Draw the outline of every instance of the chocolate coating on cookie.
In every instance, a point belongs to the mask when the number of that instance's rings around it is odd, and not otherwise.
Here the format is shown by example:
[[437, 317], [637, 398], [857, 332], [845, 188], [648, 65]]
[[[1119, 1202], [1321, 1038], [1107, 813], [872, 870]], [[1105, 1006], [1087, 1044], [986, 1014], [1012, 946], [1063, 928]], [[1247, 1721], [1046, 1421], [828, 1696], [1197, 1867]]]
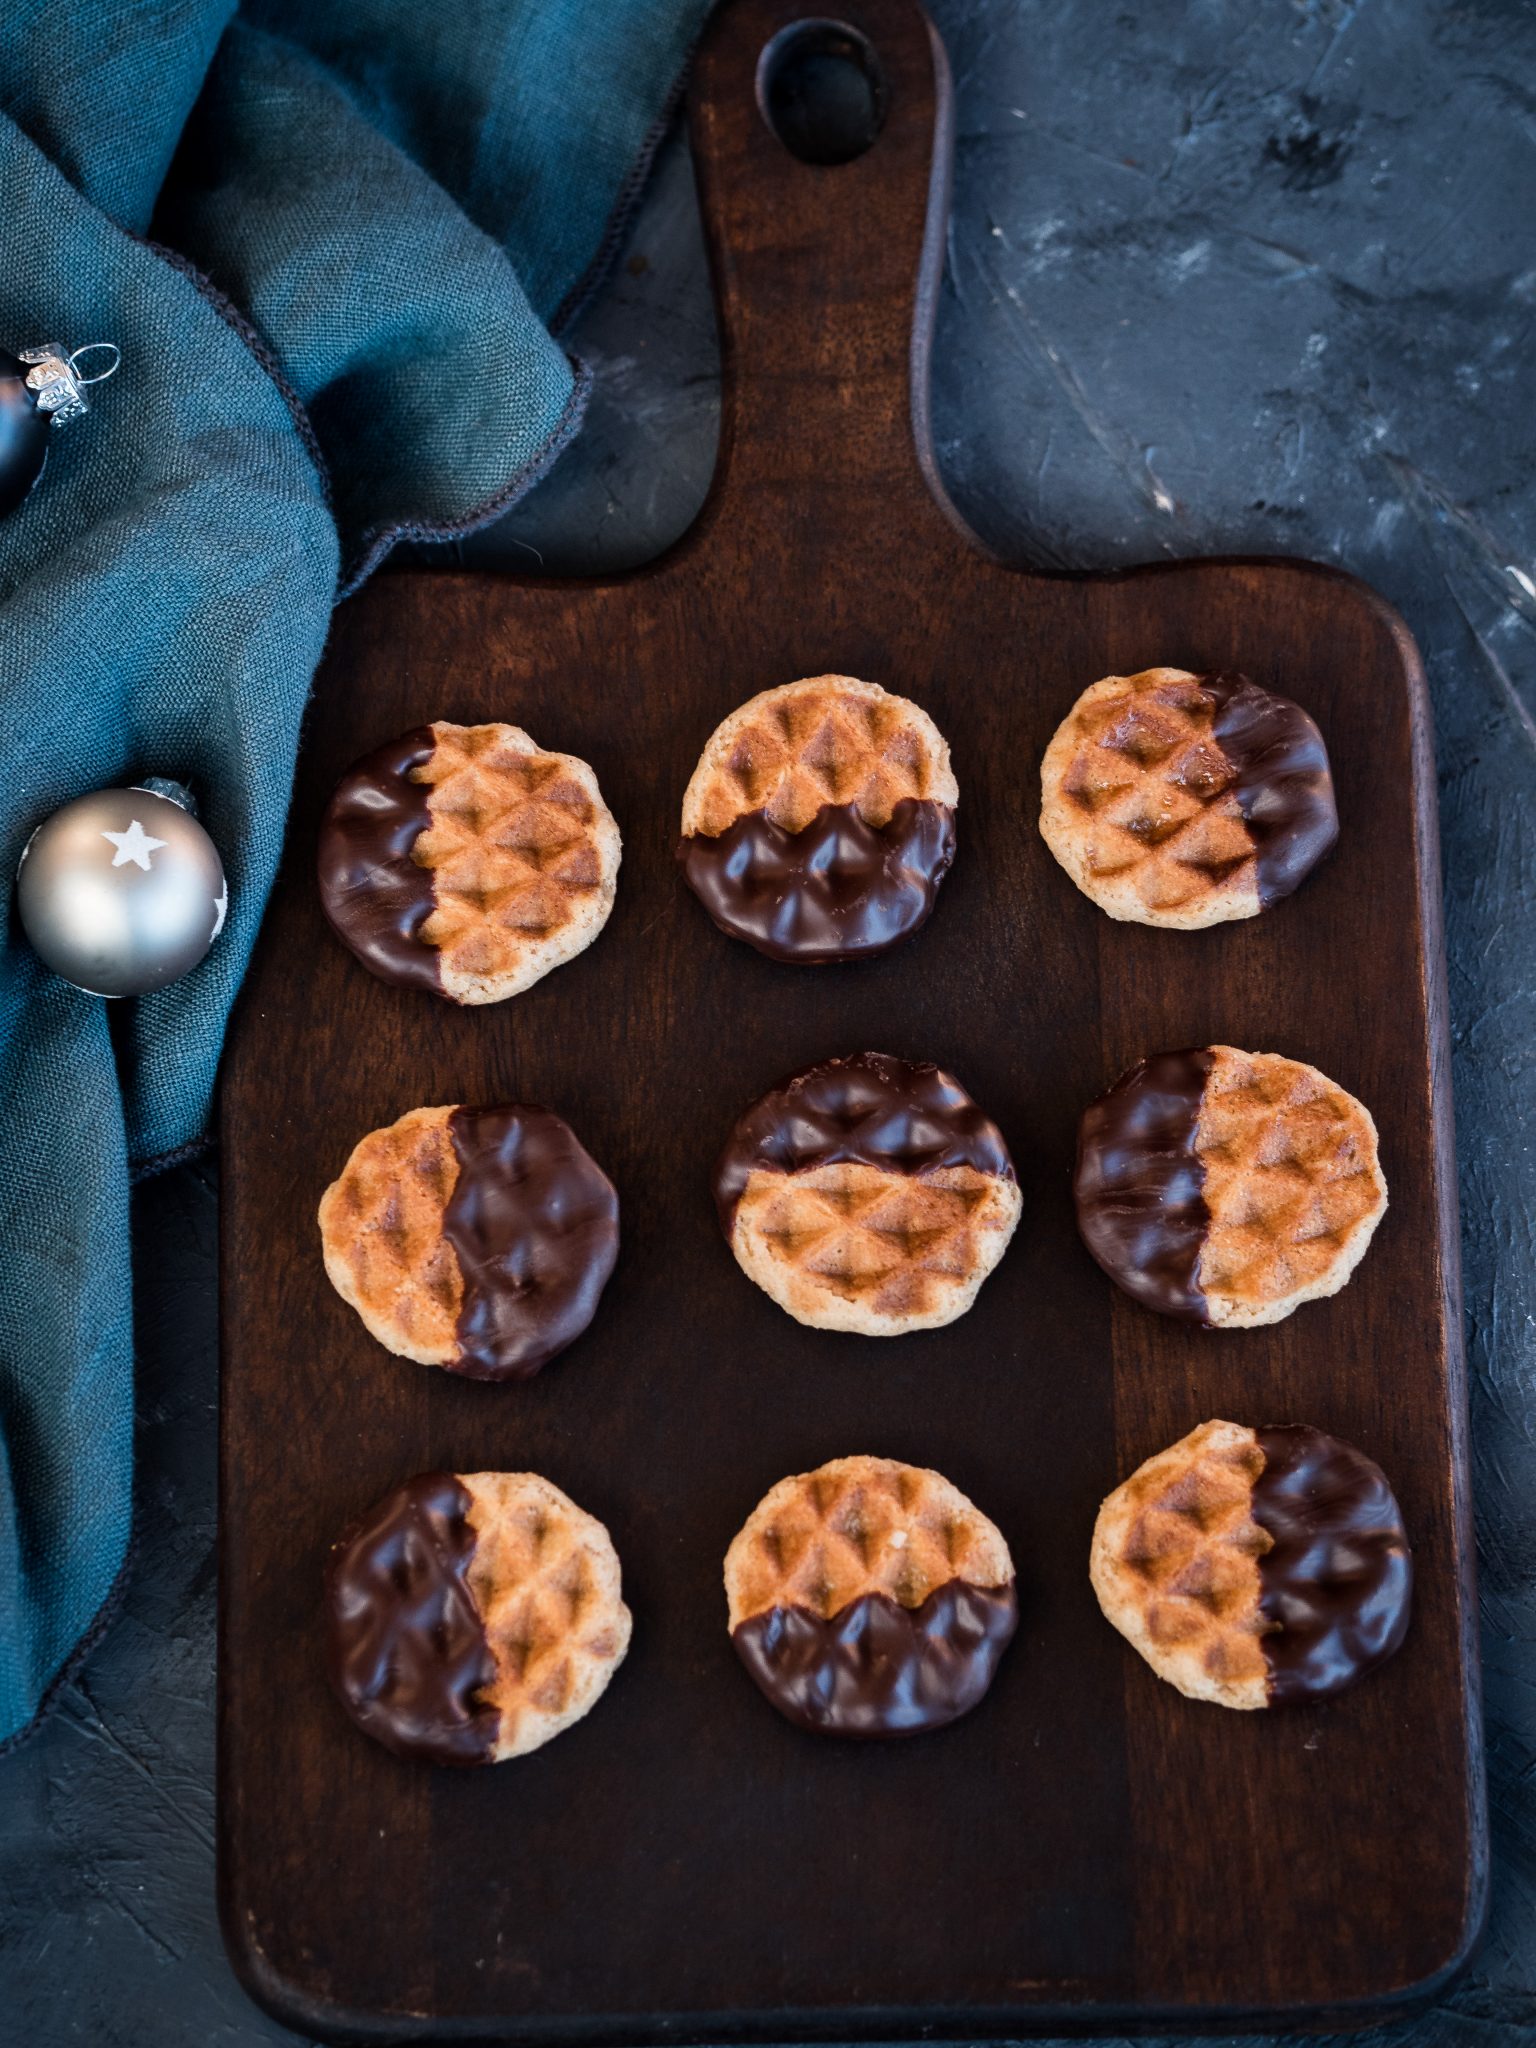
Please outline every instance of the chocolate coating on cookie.
[[1399, 1649], [1409, 1625], [1413, 1576], [1412, 1557], [1398, 1504], [1382, 1469], [1356, 1448], [1307, 1425], [1284, 1425], [1254, 1431], [1265, 1463], [1253, 1486], [1252, 1517], [1272, 1542], [1259, 1559], [1260, 1605], [1267, 1627], [1260, 1644], [1269, 1670], [1268, 1689], [1271, 1704], [1326, 1697], [1352, 1684]]
[[466, 1579], [476, 1540], [468, 1519], [470, 1497], [454, 1473], [434, 1472], [415, 1477], [388, 1494], [333, 1545], [326, 1574], [329, 1675], [344, 1708], [359, 1728], [398, 1755], [454, 1766], [491, 1762], [501, 1717], [495, 1705], [479, 1696], [497, 1675], [485, 1628]]
[[771, 1607], [740, 1623], [733, 1632], [733, 1644], [753, 1679], [780, 1713], [808, 1731], [866, 1738], [892, 1738], [941, 1727], [970, 1711], [986, 1693], [1018, 1621], [1015, 1583], [987, 1589], [953, 1578], [910, 1610], [883, 1593], [865, 1594], [826, 1619], [798, 1605]]
[[685, 835], [676, 849], [686, 880], [718, 926], [771, 958], [794, 964], [816, 964], [878, 956], [904, 941], [928, 918], [955, 854], [955, 815], [951, 806], [928, 799], [906, 798], [896, 804], [886, 824], [870, 824], [855, 803], [825, 804], [806, 828], [791, 833], [762, 811], [745, 812], [717, 836]]
[[1080, 1125], [1074, 1192], [1079, 1228], [1088, 1250], [1117, 1284], [1154, 1311], [1206, 1322], [1206, 1301], [1194, 1277], [1210, 1218], [1203, 1195], [1204, 1170], [1195, 1143], [1204, 1088], [1214, 1060], [1209, 1048], [1160, 1054], [1140, 1061], [1084, 1112]]
[[448, 1132], [460, 1172], [444, 1209], [442, 1232], [455, 1251], [464, 1283], [457, 1325], [459, 1356], [452, 1369], [471, 1377], [498, 1380], [530, 1377], [588, 1328], [618, 1254], [618, 1198], [611, 1183], [563, 1120], [540, 1106], [516, 1105], [487, 1108], [459, 1107], [451, 1112]]
[[1002, 1134], [954, 1078], [933, 1064], [869, 1052], [819, 1062], [791, 1076], [758, 1100], [740, 1117], [716, 1166], [714, 1187], [722, 1227], [729, 1239], [737, 1205], [753, 1171], [761, 1169], [790, 1173], [827, 1164], [852, 1162], [910, 1174], [963, 1165], [1012, 1181], [1015, 1169]]
[[1298, 704], [1263, 690], [1241, 674], [1220, 672], [1199, 677], [1199, 688], [1217, 704], [1211, 733], [1233, 771], [1232, 790], [1255, 847], [1257, 889], [1264, 908], [1292, 893], [1335, 844], [1339, 829], [1333, 782], [1325, 743], [1315, 722]]
[[318, 853], [319, 890], [324, 913], [337, 936], [377, 978], [397, 985], [444, 994], [437, 951], [422, 940], [419, 932], [435, 907], [431, 873], [411, 857], [416, 840], [430, 825], [428, 786], [411, 779], [412, 771], [430, 759], [437, 743], [431, 727], [422, 726], [378, 748], [356, 762], [334, 791], [321, 823]]

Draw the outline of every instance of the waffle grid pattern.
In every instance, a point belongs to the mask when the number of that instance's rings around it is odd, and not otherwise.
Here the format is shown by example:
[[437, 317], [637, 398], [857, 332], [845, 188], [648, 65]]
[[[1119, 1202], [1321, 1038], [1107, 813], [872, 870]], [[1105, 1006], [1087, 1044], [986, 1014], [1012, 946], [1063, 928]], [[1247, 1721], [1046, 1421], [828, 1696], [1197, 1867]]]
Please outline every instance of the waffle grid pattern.
[[460, 1476], [471, 1501], [469, 1517], [476, 1541], [467, 1575], [470, 1592], [481, 1614], [498, 1675], [486, 1690], [502, 1716], [494, 1758], [501, 1762], [539, 1747], [591, 1710], [627, 1651], [632, 1619], [621, 1597], [620, 1564], [606, 1529], [549, 1482], [533, 1474], [491, 1472]]
[[1264, 1456], [1251, 1428], [1211, 1421], [1148, 1461], [1103, 1503], [1094, 1536], [1090, 1575], [1104, 1613], [1160, 1675], [1187, 1696], [1247, 1710], [1268, 1704], [1268, 1666], [1260, 1643], [1266, 1626], [1260, 1605], [1259, 1557], [1271, 1547], [1271, 1538], [1252, 1518], [1253, 1485], [1264, 1468]]
[[1128, 677], [1107, 677], [1085, 691], [1052, 741], [1043, 764], [1042, 831], [1057, 858], [1089, 896], [1114, 917], [1191, 928], [1259, 911], [1256, 846], [1243, 819], [1234, 788], [1235, 771], [1211, 733], [1216, 709], [1191, 672], [1161, 667]]
[[434, 907], [421, 929], [422, 940], [437, 949], [443, 986], [459, 1002], [495, 1001], [514, 995], [590, 943], [612, 909], [619, 855], [619, 835], [589, 766], [569, 755], [543, 752], [521, 729], [501, 723], [464, 727], [438, 722], [432, 726], [436, 749], [412, 776], [429, 787], [430, 825], [417, 839], [412, 856], [432, 874]]
[[797, 1319], [815, 1327], [881, 1333], [940, 1326], [962, 1314], [1003, 1254], [1017, 1221], [1021, 1202], [1017, 1184], [964, 1165], [915, 1174], [841, 1161], [788, 1174], [760, 1169], [751, 1173], [735, 1214], [731, 1244], [746, 1272]]
[[1205, 1172], [1203, 1192], [1210, 1219], [1196, 1274], [1212, 1321], [1230, 1326], [1274, 1320], [1303, 1301], [1338, 1291], [1358, 1262], [1386, 1205], [1374, 1124], [1365, 1107], [1309, 1065], [1272, 1054], [1251, 1054], [1220, 1045], [1206, 1082], [1194, 1143]]
[[988, 1589], [1012, 1580], [1012, 1561], [1001, 1532], [940, 1474], [885, 1459], [859, 1456], [832, 1461], [812, 1473], [786, 1478], [769, 1491], [733, 1541], [724, 1563], [731, 1629], [767, 1609], [794, 1605], [827, 1620], [867, 1594], [884, 1594], [909, 1610], [956, 1577]]
[[954, 806], [958, 794], [950, 768], [948, 747], [932, 720], [914, 703], [851, 677], [828, 676], [796, 682], [758, 695], [723, 722], [709, 742], [685, 794], [681, 829], [685, 835], [718, 836], [744, 814], [763, 811], [781, 829], [795, 834], [807, 828], [824, 806], [854, 804], [865, 822], [878, 828], [888, 823], [896, 805], [906, 799], [928, 799]]
[[355, 1147], [341, 1173], [321, 1199], [319, 1218], [326, 1271], [338, 1292], [358, 1313], [371, 1333], [392, 1352], [422, 1364], [447, 1364], [458, 1356], [457, 1322], [464, 1288], [457, 1258], [442, 1232], [443, 1215], [460, 1171], [449, 1132], [450, 1106], [413, 1110], [389, 1127], [369, 1133]]

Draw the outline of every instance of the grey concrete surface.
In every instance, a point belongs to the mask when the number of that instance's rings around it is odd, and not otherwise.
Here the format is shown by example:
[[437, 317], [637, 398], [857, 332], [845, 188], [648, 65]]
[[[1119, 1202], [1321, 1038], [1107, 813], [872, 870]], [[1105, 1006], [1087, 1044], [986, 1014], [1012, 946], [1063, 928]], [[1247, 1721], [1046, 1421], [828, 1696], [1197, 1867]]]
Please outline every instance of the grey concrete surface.
[[[1529, 397], [1536, 326], [1536, 11], [1498, 0], [1170, 0], [1069, 6], [1042, 0], [933, 0], [957, 75], [959, 130], [954, 222], [936, 346], [934, 412], [942, 464], [957, 501], [992, 544], [1023, 560], [1081, 568], [1230, 550], [1305, 554], [1339, 562], [1378, 585], [1410, 620], [1428, 664], [1437, 718], [1478, 1511], [1495, 1872], [1488, 1936], [1463, 1979], [1433, 2013], [1376, 2037], [1409, 2048], [1487, 2048], [1536, 2040], [1536, 1391], [1532, 1047], [1536, 1039], [1536, 408]], [[206, 1164], [169, 1175], [140, 1194], [140, 1397], [137, 1566], [121, 1617], [36, 1739], [0, 1766], [0, 2043], [38, 2048], [253, 2048], [290, 2039], [247, 2004], [223, 1965], [212, 1902], [216, 1329], [214, 1171]], [[641, 561], [688, 523], [708, 480], [716, 428], [713, 325], [685, 147], [672, 143], [611, 282], [572, 337], [598, 374], [584, 437], [517, 513], [461, 550], [468, 559], [569, 571]]]

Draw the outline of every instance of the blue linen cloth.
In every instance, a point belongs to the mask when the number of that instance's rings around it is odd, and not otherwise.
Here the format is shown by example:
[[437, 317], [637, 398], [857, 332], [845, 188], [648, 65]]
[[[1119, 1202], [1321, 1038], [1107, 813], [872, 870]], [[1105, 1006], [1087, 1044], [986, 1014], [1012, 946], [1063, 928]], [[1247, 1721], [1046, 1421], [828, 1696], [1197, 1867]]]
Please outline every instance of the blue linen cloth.
[[0, 704], [7, 769], [0, 819], [0, 869], [8, 879], [35, 824], [75, 794], [160, 774], [191, 786], [230, 876], [229, 924], [207, 960], [179, 985], [117, 1006], [75, 991], [43, 970], [9, 915], [0, 958], [0, 1746], [25, 1732], [112, 1600], [130, 1532], [133, 1365], [128, 1216], [131, 1177], [191, 1143], [205, 1127], [221, 1039], [278, 859], [303, 707], [334, 604], [401, 538], [461, 533], [508, 506], [547, 466], [579, 425], [586, 380], [556, 338], [615, 237], [616, 209], [636, 191], [709, 0], [341, 0], [11, 1], [0, 46], [0, 347], [115, 340], [124, 362], [84, 420], [54, 431], [42, 483], [0, 527]]

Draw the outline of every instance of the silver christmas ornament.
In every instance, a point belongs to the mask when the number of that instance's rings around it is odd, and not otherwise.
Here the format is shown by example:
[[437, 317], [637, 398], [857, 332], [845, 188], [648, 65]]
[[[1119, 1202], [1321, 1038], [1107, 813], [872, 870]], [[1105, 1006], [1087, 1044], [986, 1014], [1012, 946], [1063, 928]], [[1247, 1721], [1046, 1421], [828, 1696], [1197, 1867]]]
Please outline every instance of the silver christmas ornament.
[[[49, 968], [90, 993], [113, 997], [143, 993], [181, 978], [203, 958], [224, 926], [229, 896], [218, 851], [186, 801], [140, 786], [98, 791], [64, 805], [36, 829], [23, 853], [17, 879], [18, 910], [28, 939]], [[178, 786], [160, 782], [162, 793]]]
[[[75, 421], [89, 409], [84, 387], [104, 381], [118, 369], [122, 356], [114, 343], [90, 343], [70, 353], [54, 342], [24, 349], [15, 354], [0, 348], [0, 518], [22, 503], [42, 473], [48, 450], [51, 429]], [[110, 357], [107, 366], [89, 374], [80, 367], [84, 359], [95, 355]]]

